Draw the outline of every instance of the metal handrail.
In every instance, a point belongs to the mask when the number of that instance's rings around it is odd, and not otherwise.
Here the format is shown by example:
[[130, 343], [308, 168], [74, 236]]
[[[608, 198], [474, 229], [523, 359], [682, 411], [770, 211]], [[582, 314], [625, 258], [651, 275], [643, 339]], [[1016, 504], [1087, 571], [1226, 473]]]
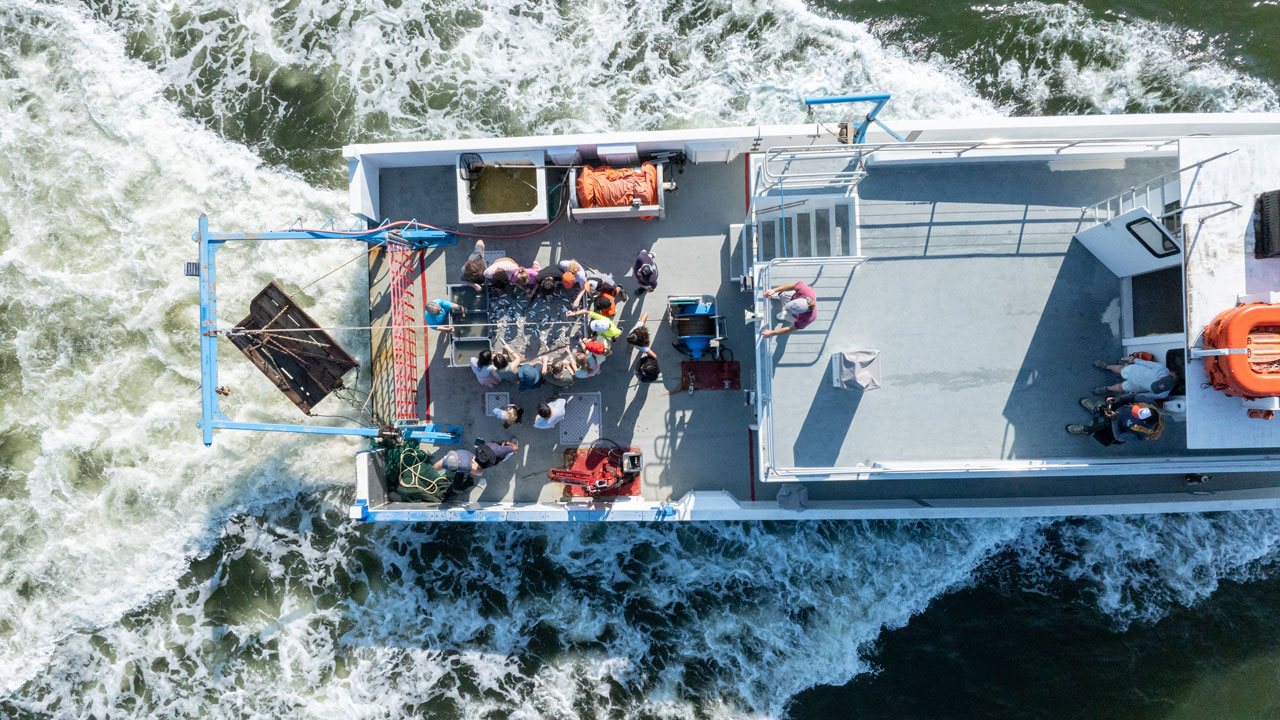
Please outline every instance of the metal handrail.
[[762, 336], [760, 332], [772, 314], [765, 292], [772, 288], [771, 273], [775, 267], [800, 266], [814, 266], [829, 267], [835, 265], [859, 266], [868, 260], [866, 256], [840, 256], [831, 258], [804, 257], [776, 258], [768, 262], [757, 262], [753, 268], [753, 310], [757, 323], [754, 333], [756, 360], [756, 414], [761, 446], [762, 472], [766, 474], [777, 469], [773, 441], [773, 423], [771, 413], [773, 365], [771, 351], [772, 339]]
[[[1124, 204], [1126, 197], [1130, 203], [1130, 210], [1141, 207], [1151, 210], [1153, 188], [1158, 188], [1159, 196], [1159, 214], [1152, 213], [1160, 220], [1175, 215], [1187, 208], [1194, 185], [1194, 179], [1185, 194], [1179, 189], [1179, 207], [1169, 211], [1164, 210], [1168, 206], [1166, 189], [1173, 178], [1181, 179], [1181, 174], [1194, 169], [1198, 171], [1205, 164], [1237, 152], [1238, 147], [1188, 165], [1159, 175], [1145, 182], [1136, 184], [1128, 189], [1095, 204], [1083, 207], [1081, 211], [1086, 213], [1092, 210], [1092, 220], [1096, 223], [1104, 222], [1126, 211]], [[1144, 198], [1144, 202], [1139, 206], [1138, 199], [1140, 193]], [[1113, 203], [1116, 210], [1112, 212]]]
[[[847, 146], [829, 145], [775, 146], [766, 150], [760, 176], [765, 187], [782, 187], [786, 178], [799, 178], [811, 183], [821, 179], [829, 180], [828, 184], [839, 184], [836, 180], [851, 180], [850, 185], [856, 184], [865, 174], [865, 166], [868, 159], [877, 153], [918, 152], [922, 151], [957, 157], [976, 151], [1042, 150], [1050, 147], [1057, 154], [1069, 149], [1083, 147], [1095, 148], [1112, 146], [1130, 149], [1137, 145], [1147, 145], [1152, 152], [1178, 141], [1179, 137], [1154, 137], [1150, 138], [1099, 138], [1002, 140], [907, 142], [882, 143], [873, 145], [860, 144]], [[778, 171], [774, 170], [776, 163], [846, 159], [857, 165], [855, 170], [844, 169], [825, 173], [791, 173], [784, 168]]]

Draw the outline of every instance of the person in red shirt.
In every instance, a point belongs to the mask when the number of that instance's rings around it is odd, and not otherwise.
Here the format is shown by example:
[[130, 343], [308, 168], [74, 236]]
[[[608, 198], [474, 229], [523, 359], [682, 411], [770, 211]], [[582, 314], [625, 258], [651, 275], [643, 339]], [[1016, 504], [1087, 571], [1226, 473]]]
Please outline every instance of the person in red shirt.
[[766, 329], [761, 332], [762, 337], [773, 337], [790, 333], [803, 329], [812, 323], [817, 317], [816, 294], [811, 286], [803, 282], [797, 282], [781, 285], [766, 291], [765, 297], [776, 297], [783, 302], [783, 310], [778, 319], [790, 321], [792, 324], [776, 329]]

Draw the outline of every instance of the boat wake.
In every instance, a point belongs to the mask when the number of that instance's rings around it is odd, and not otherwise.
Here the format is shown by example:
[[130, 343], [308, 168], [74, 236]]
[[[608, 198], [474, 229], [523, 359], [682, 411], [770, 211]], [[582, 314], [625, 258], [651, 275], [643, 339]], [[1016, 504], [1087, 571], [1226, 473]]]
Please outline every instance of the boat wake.
[[[894, 92], [893, 113], [935, 117], [993, 112], [994, 104], [944, 61], [924, 63], [873, 38], [864, 25], [813, 12], [797, 3], [596, 3], [568, 12], [553, 2], [412, 4], [372, 14], [326, 0], [291, 5], [277, 16], [214, 1], [114, 6], [95, 15], [77, 6], [0, 0], [0, 408], [0, 709], [5, 715], [377, 717], [415, 712], [474, 717], [776, 717], [807, 686], [842, 683], [873, 669], [875, 642], [945, 593], [988, 580], [1090, 604], [1120, 629], [1203, 599], [1224, 579], [1247, 581], [1271, 572], [1280, 547], [1280, 515], [1265, 513], [1046, 521], [589, 526], [369, 527], [345, 523], [353, 443], [223, 433], [212, 450], [198, 446], [195, 283], [181, 275], [195, 218], [204, 211], [225, 227], [259, 228], [342, 213], [343, 194], [307, 183], [335, 184], [336, 146], [346, 139], [658, 127], [796, 119], [795, 95], [871, 87]], [[220, 254], [222, 307], [240, 307], [281, 268], [279, 254], [265, 243]], [[292, 411], [248, 363], [223, 363], [229, 414], [266, 420]], [[355, 325], [364, 287], [354, 265], [339, 283], [298, 295], [317, 319]], [[349, 247], [290, 248], [289, 278], [313, 279], [350, 257]], [[367, 340], [352, 333], [338, 339], [357, 352]]]
[[1095, 14], [1077, 2], [1051, 4], [1034, 1], [978, 8], [987, 24], [999, 30], [958, 54], [958, 64], [968, 68], [983, 93], [1020, 115], [1173, 112], [1260, 112], [1280, 109], [1275, 86], [1235, 68], [1217, 38], [1199, 31], [1115, 13]]

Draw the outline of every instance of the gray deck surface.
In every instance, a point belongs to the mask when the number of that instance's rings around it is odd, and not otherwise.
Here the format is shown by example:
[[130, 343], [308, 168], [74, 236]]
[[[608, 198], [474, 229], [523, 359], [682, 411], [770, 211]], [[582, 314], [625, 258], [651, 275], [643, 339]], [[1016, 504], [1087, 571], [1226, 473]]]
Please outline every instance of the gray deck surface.
[[[1120, 281], [1071, 237], [1080, 229], [1080, 206], [1170, 169], [1167, 162], [1130, 162], [1126, 169], [1051, 172], [1044, 163], [971, 164], [924, 168], [913, 166], [875, 168], [860, 185], [862, 253], [871, 259], [859, 267], [777, 268], [773, 284], [802, 280], [814, 285], [819, 297], [819, 319], [807, 329], [778, 339], [774, 349], [775, 456], [777, 467], [848, 466], [890, 461], [1160, 455], [1185, 451], [1183, 424], [1170, 422], [1161, 440], [1104, 447], [1090, 439], [1066, 435], [1062, 426], [1089, 417], [1076, 403], [1096, 385], [1110, 384], [1110, 376], [1090, 366], [1094, 359], [1117, 358], [1122, 352], [1118, 329]], [[830, 354], [848, 349], [880, 350], [883, 387], [864, 393], [831, 388]]]
[[[746, 212], [743, 160], [728, 164], [689, 166], [684, 174], [674, 176], [680, 190], [668, 196], [666, 221], [595, 220], [580, 224], [563, 219], [548, 231], [529, 238], [487, 241], [488, 249], [500, 249], [524, 266], [538, 259], [544, 266], [571, 256], [587, 266], [611, 273], [633, 297], [618, 310], [619, 325], [628, 330], [645, 310], [664, 377], [657, 383], [641, 386], [632, 377], [635, 354], [621, 337], [597, 377], [578, 381], [564, 392], [601, 392], [604, 406], [602, 436], [644, 453], [643, 494], [648, 499], [679, 498], [691, 489], [726, 489], [741, 497], [749, 496], [749, 425], [752, 417], [741, 392], [723, 390], [662, 395], [679, 384], [679, 362], [686, 358], [671, 347], [673, 336], [664, 319], [667, 295], [711, 293], [717, 296], [718, 312], [728, 317], [728, 345], [742, 365], [745, 389], [754, 375], [748, 331], [742, 321], [748, 300], [729, 279], [742, 264], [728, 237], [728, 224], [741, 222]], [[525, 422], [508, 430], [483, 413], [484, 391], [468, 368], [448, 368], [445, 341], [433, 332], [428, 340], [431, 414], [433, 421], [464, 426], [464, 446], [477, 437], [492, 440], [514, 439], [522, 445], [515, 458], [485, 472], [489, 484], [478, 500], [528, 502], [558, 498], [562, 486], [546, 481], [547, 468], [561, 464], [559, 432], [533, 429], [532, 420], [537, 403], [557, 391], [549, 385], [524, 394], [511, 382], [497, 387], [526, 409]], [[391, 218], [431, 218], [434, 223], [452, 225], [457, 215], [452, 166], [381, 170], [381, 210]], [[473, 241], [460, 237], [458, 245], [426, 252], [426, 283], [431, 297], [443, 296], [446, 283], [455, 283]], [[660, 275], [658, 292], [636, 297], [634, 280], [624, 277], [642, 247], [656, 252]], [[514, 234], [528, 228], [478, 228], [486, 234]], [[371, 295], [378, 292], [371, 278]]]

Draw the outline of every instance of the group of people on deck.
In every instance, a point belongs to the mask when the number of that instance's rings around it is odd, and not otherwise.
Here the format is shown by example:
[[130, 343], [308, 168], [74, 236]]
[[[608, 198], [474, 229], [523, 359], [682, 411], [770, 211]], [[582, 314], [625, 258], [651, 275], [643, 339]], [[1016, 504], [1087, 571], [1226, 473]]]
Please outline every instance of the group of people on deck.
[[1118, 382], [1093, 388], [1093, 395], [1104, 397], [1102, 401], [1081, 397], [1080, 404], [1093, 416], [1090, 424], [1075, 423], [1065, 426], [1069, 434], [1090, 436], [1104, 445], [1122, 444], [1126, 442], [1158, 439], [1163, 432], [1165, 420], [1156, 404], [1167, 398], [1177, 384], [1177, 375], [1147, 353], [1133, 353], [1114, 363], [1095, 361], [1094, 366], [1120, 378]]
[[[498, 349], [484, 351], [470, 361], [471, 370], [482, 388], [494, 388], [505, 382], [517, 383], [520, 391], [532, 391], [547, 384], [561, 389], [599, 374], [604, 361], [614, 354], [614, 342], [624, 335], [616, 320], [621, 304], [628, 300], [628, 295], [611, 274], [593, 270], [570, 258], [545, 268], [536, 261], [526, 268], [507, 256], [486, 264], [484, 240], [478, 240], [461, 270], [462, 281], [481, 291], [487, 287], [490, 292], [524, 292], [527, 298], [578, 290], [565, 321], [585, 316], [587, 332], [567, 344], [548, 349], [540, 355], [527, 358], [504, 340]], [[476, 451], [453, 450], [438, 458], [435, 469], [470, 475], [478, 486], [484, 486], [483, 470], [510, 457], [519, 447], [514, 441], [488, 443], [477, 440]], [[657, 355], [653, 350], [646, 311], [626, 334], [626, 342], [639, 351], [634, 374], [641, 382], [655, 382], [660, 376]], [[425, 303], [424, 313], [427, 326], [441, 333], [455, 332], [452, 317], [467, 311], [446, 299], [435, 299]], [[656, 290], [659, 273], [654, 254], [647, 249], [638, 253], [631, 270], [637, 284], [636, 295]], [[552, 395], [537, 404], [533, 424], [536, 429], [553, 429], [564, 419], [569, 399]], [[508, 429], [523, 422], [524, 408], [513, 403], [491, 410], [491, 416]]]

